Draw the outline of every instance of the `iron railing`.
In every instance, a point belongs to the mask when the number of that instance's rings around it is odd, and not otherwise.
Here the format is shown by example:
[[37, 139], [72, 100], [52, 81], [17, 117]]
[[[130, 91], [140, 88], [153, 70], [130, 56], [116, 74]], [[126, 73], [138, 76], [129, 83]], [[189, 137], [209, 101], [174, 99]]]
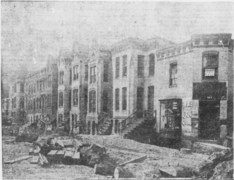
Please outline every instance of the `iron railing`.
[[125, 119], [120, 122], [120, 129], [121, 127], [120, 132], [123, 132], [124, 129], [128, 127], [129, 124], [134, 123], [132, 122], [136, 119], [137, 115], [137, 111], [134, 112], [129, 116]]

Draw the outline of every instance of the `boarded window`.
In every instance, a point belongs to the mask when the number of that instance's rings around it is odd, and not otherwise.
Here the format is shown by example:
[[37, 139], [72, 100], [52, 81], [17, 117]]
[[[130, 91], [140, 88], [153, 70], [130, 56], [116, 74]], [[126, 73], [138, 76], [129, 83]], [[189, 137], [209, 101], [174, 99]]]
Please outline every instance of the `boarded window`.
[[73, 92], [73, 104], [74, 106], [78, 105], [78, 89], [74, 89]]
[[177, 63], [174, 63], [170, 64], [170, 86], [174, 86], [177, 85]]
[[123, 88], [122, 89], [122, 110], [126, 110], [127, 108], [127, 88], [125, 87]]
[[150, 54], [149, 57], [149, 76], [154, 76], [155, 70], [155, 55], [154, 54]]
[[140, 55], [138, 55], [138, 77], [143, 77], [144, 75], [144, 56]]
[[217, 51], [208, 51], [203, 53], [203, 61], [202, 59], [203, 65], [202, 70], [203, 80], [217, 80], [218, 78], [218, 61], [219, 55]]
[[104, 75], [103, 80], [104, 82], [108, 82], [108, 78], [109, 64], [108, 63], [104, 63]]
[[119, 110], [119, 88], [118, 88], [116, 89], [115, 90], [115, 110]]
[[124, 55], [123, 58], [123, 76], [127, 76], [127, 55]]
[[116, 66], [115, 77], [118, 78], [119, 77], [120, 65], [120, 60], [118, 56], [116, 59]]

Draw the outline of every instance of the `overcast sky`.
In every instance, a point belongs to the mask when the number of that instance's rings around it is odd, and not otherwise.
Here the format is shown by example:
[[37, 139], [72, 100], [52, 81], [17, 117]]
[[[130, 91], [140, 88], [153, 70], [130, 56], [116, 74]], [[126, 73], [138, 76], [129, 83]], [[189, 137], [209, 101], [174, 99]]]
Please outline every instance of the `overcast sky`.
[[234, 33], [233, 27], [234, 19], [234, 6], [230, 3], [213, 2], [207, 3], [200, 3], [148, 2], [1, 2], [2, 17], [1, 28], [1, 42], [2, 64], [3, 72], [7, 74], [12, 74], [19, 66], [24, 67], [28, 64], [31, 70], [42, 67], [50, 53], [55, 59], [58, 56], [60, 48], [66, 48], [71, 49], [73, 41], [77, 41], [88, 45], [90, 40], [95, 36], [99, 43], [109, 45], [113, 43], [129, 37], [137, 37], [143, 39], [149, 39], [159, 36], [174, 42], [178, 43], [189, 40], [192, 34], [207, 33]]

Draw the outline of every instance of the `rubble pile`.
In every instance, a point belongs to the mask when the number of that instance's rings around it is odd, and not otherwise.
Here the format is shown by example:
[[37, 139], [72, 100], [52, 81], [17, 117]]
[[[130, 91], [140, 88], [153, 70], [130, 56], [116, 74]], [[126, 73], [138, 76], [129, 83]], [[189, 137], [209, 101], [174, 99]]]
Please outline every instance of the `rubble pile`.
[[233, 156], [232, 151], [226, 149], [222, 151], [218, 150], [212, 153], [209, 150], [209, 155], [205, 153], [197, 153], [190, 149], [183, 149], [179, 150], [155, 146], [154, 145], [144, 144], [131, 140], [122, 138], [118, 136], [98, 136], [80, 135], [73, 138], [56, 136], [40, 136], [34, 141], [30, 147], [28, 156], [4, 162], [6, 163], [14, 163], [25, 159], [29, 159], [31, 164], [38, 164], [43, 167], [53, 167], [52, 164], [75, 165], [85, 166], [93, 168], [93, 172], [98, 175], [108, 176], [116, 178], [149, 178], [172, 177], [182, 178], [187, 177], [207, 178], [212, 180], [215, 179], [229, 178], [233, 174], [232, 165]]

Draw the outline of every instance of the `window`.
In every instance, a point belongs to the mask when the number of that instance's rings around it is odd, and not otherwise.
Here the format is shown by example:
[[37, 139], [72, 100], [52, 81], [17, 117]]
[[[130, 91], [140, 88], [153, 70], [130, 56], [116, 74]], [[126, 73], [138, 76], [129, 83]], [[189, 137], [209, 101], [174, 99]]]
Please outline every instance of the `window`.
[[170, 86], [176, 86], [177, 84], [177, 63], [174, 63], [170, 64]]
[[58, 123], [60, 126], [63, 122], [63, 116], [64, 115], [60, 114], [58, 116]]
[[24, 84], [23, 83], [19, 84], [21, 85], [21, 92], [24, 92]]
[[59, 92], [59, 107], [63, 106], [63, 92]]
[[78, 89], [74, 89], [73, 92], [73, 104], [74, 106], [78, 105]]
[[127, 55], [124, 55], [123, 58], [123, 76], [127, 76]]
[[203, 80], [217, 80], [218, 78], [218, 59], [219, 55], [217, 51], [208, 51], [203, 53], [203, 58], [202, 63], [203, 61], [202, 74]]
[[[37, 81], [37, 92], [39, 89], [39, 81]], [[30, 91], [30, 87], [29, 85], [29, 89]]]
[[23, 109], [24, 107], [24, 98], [22, 96], [20, 104], [20, 108]]
[[32, 108], [35, 112], [35, 107], [36, 103], [34, 98], [33, 101], [33, 106]]
[[119, 76], [120, 64], [120, 60], [118, 56], [116, 59], [116, 66], [115, 77], [118, 78]]
[[52, 95], [50, 93], [47, 98], [47, 106], [50, 107], [51, 107], [51, 99]]
[[73, 128], [77, 128], [78, 127], [78, 123], [77, 114], [72, 114], [72, 126]]
[[170, 99], [166, 100], [160, 101], [160, 123], [159, 128], [162, 129], [167, 130], [165, 129], [177, 130], [181, 129], [181, 124], [180, 109], [179, 107], [181, 107], [181, 100], [177, 99]]
[[88, 79], [88, 65], [85, 65], [85, 81], [89, 80]]
[[42, 98], [40, 96], [39, 101], [39, 109], [43, 108], [42, 107]]
[[77, 65], [73, 67], [73, 80], [78, 80], [78, 65]]
[[94, 66], [90, 68], [90, 83], [95, 83], [96, 81], [96, 66]]
[[48, 78], [48, 87], [51, 87], [51, 83], [52, 79], [51, 80], [51, 75], [49, 75]]
[[138, 77], [143, 77], [144, 75], [144, 56], [140, 55], [138, 55]]
[[154, 108], [154, 86], [149, 86], [148, 89], [148, 112], [151, 116], [153, 114]]
[[69, 75], [70, 76], [69, 81], [70, 86], [72, 83], [72, 68], [70, 68]]
[[149, 76], [154, 76], [155, 70], [155, 55], [154, 54], [150, 54], [149, 57]]
[[116, 111], [119, 110], [119, 88], [115, 89], [115, 109]]
[[89, 112], [95, 112], [96, 110], [96, 91], [92, 90], [94, 91], [90, 91], [89, 94]]
[[65, 82], [63, 81], [64, 75], [64, 71], [60, 71], [59, 74], [59, 84], [63, 84]]
[[108, 96], [108, 92], [107, 91], [103, 91], [103, 112], [108, 112], [108, 105], [109, 107], [108, 100], [109, 100]]
[[104, 74], [103, 72], [104, 75], [103, 80], [104, 82], [108, 82], [108, 76], [109, 64], [108, 63], [104, 63]]
[[123, 88], [122, 89], [122, 110], [126, 110], [127, 108], [127, 88], [125, 87]]

